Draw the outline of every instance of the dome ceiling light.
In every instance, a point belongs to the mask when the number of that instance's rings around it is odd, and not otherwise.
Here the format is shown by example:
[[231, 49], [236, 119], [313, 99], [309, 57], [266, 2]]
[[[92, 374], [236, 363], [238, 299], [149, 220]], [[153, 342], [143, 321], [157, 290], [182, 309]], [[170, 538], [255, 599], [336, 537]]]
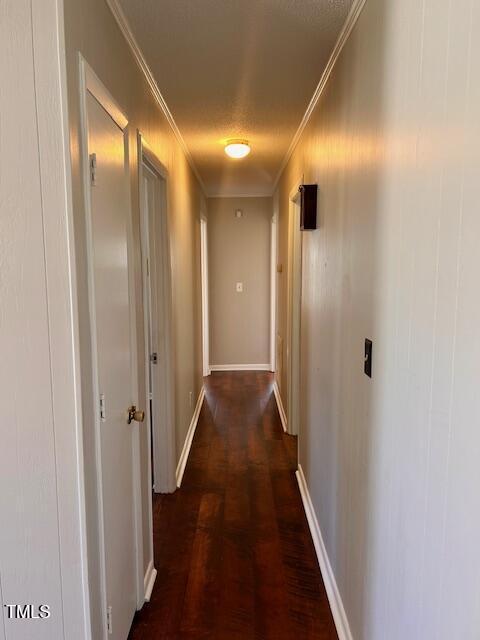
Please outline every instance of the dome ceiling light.
[[225, 147], [225, 153], [230, 157], [236, 159], [240, 159], [245, 157], [249, 154], [251, 150], [250, 146], [246, 140], [239, 140], [229, 140]]

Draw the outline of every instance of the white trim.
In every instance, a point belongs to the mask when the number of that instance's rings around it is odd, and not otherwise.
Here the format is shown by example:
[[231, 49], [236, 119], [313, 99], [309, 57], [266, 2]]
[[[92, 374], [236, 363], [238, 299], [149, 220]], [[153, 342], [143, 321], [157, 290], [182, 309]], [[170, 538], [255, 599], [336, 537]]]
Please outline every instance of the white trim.
[[290, 261], [288, 265], [287, 286], [287, 391], [288, 402], [287, 410], [289, 433], [293, 435], [298, 435], [300, 418], [300, 389], [301, 325], [301, 300], [302, 278], [302, 234], [300, 226], [299, 186], [303, 181], [303, 176], [294, 183], [289, 195], [289, 223], [288, 236]]
[[270, 371], [271, 366], [270, 362], [266, 364], [230, 364], [210, 365], [210, 370], [219, 372], [224, 371]]
[[154, 566], [152, 559], [149, 564], [145, 573], [144, 580], [144, 598], [145, 602], [150, 602], [151, 596], [157, 575], [157, 571]]
[[[141, 475], [142, 471], [141, 454], [141, 427], [137, 422], [132, 431], [132, 456], [134, 515], [135, 547], [136, 555], [136, 585], [137, 609], [142, 608], [144, 601], [144, 597], [142, 585], [144, 556], [143, 533], [143, 513]], [[131, 364], [131, 370], [132, 384], [131, 395], [137, 406], [144, 407], [143, 402], [140, 402], [139, 390], [138, 367], [137, 330], [136, 312], [139, 298], [136, 286], [135, 261], [135, 238], [131, 210], [127, 220], [127, 248], [128, 270], [128, 281], [130, 305], [130, 328], [131, 340], [130, 344], [132, 357]], [[127, 141], [126, 145], [127, 149], [126, 158], [128, 167], [129, 163], [128, 154], [129, 150]], [[130, 198], [130, 176], [127, 170], [127, 176]], [[102, 102], [102, 107], [107, 108]]]
[[131, 28], [118, 0], [105, 0], [108, 5], [138, 64], [159, 106], [177, 139], [206, 197], [211, 198], [264, 197], [270, 197], [275, 191], [281, 176], [299, 141], [323, 92], [335, 65], [358, 19], [365, 4], [366, 0], [354, 0], [351, 8], [318, 84], [280, 166], [271, 193], [223, 194], [208, 194], [205, 185], [198, 172], [192, 156], [152, 73], [146, 61], [142, 51], [134, 36]]
[[[128, 124], [128, 118], [121, 108], [111, 95], [108, 90], [79, 51], [78, 55], [80, 75], [80, 84], [82, 103], [85, 102], [86, 90], [93, 96], [110, 116], [125, 135]], [[82, 123], [82, 133], [85, 134], [88, 130], [86, 121]], [[84, 104], [83, 106], [86, 116], [86, 105]], [[86, 176], [88, 179], [88, 162]], [[87, 185], [91, 182], [86, 179]], [[90, 193], [90, 188], [87, 192]]]
[[[89, 91], [92, 95], [101, 105], [125, 135], [128, 124], [128, 118], [121, 108], [111, 95], [108, 90], [79, 51], [78, 55], [80, 71], [80, 85], [82, 102], [85, 102], [86, 91]], [[82, 133], [86, 133], [88, 129], [86, 126]], [[88, 176], [88, 162], [87, 164], [87, 178]], [[84, 108], [86, 114], [86, 105], [84, 104]], [[88, 186], [91, 182], [87, 180]]]
[[[163, 187], [165, 190], [163, 200], [164, 210], [159, 221], [160, 235], [157, 239], [160, 243], [160, 255], [150, 256], [150, 260], [156, 258], [158, 271], [157, 296], [162, 302], [162, 307], [156, 319], [161, 325], [158, 348], [159, 352], [159, 363], [164, 363], [160, 372], [162, 413], [158, 424], [154, 424], [153, 433], [153, 443], [149, 435], [149, 446], [153, 451], [154, 466], [153, 471], [155, 493], [169, 493], [174, 491], [176, 486], [175, 471], [175, 433], [174, 372], [172, 346], [172, 310], [171, 255], [168, 228], [169, 187], [168, 172], [156, 156], [141, 133], [137, 130], [138, 169], [141, 242], [142, 254], [142, 281], [144, 301], [147, 294], [145, 273], [147, 268], [145, 263], [148, 226], [144, 219], [143, 188], [142, 183], [143, 165], [164, 181]], [[144, 320], [144, 354], [146, 382], [150, 376], [148, 346], [148, 320], [143, 312]], [[149, 401], [147, 388], [147, 415], [149, 419]], [[148, 469], [148, 482], [150, 483], [151, 469]], [[150, 467], [150, 452], [147, 466]], [[151, 553], [153, 558], [153, 541]]]
[[287, 434], [287, 419], [285, 411], [283, 405], [280, 392], [276, 379], [273, 385], [273, 390], [275, 397], [282, 425], [283, 431]]
[[187, 433], [184, 444], [177, 467], [176, 472], [177, 487], [180, 488], [183, 478], [184, 473], [194, 436], [205, 394], [205, 387], [202, 387], [196, 405]]
[[[93, 92], [100, 84], [91, 81], [96, 77], [93, 71], [87, 72], [89, 66], [81, 54], [79, 53], [80, 125], [81, 157], [83, 162], [82, 171], [86, 228], [87, 280], [90, 332], [90, 346], [92, 358], [92, 394], [93, 404], [92, 411], [94, 420], [95, 462], [99, 554], [100, 574], [100, 587], [101, 611], [107, 611], [106, 562], [106, 548], [104, 518], [103, 489], [102, 472], [99, 403], [99, 396], [96, 321], [93, 261], [93, 240], [91, 198], [91, 188], [89, 170], [88, 141], [87, 91], [91, 93], [104, 106]], [[102, 616], [102, 629], [104, 638], [108, 638], [108, 633], [106, 616]], [[136, 522], [134, 522], [136, 543], [138, 543]]]
[[275, 191], [281, 176], [297, 145], [305, 128], [307, 125], [317, 105], [324, 90], [335, 65], [358, 19], [365, 4], [366, 0], [354, 0], [350, 10], [323, 73], [296, 132], [281, 164], [274, 183], [273, 192]]
[[[160, 161], [152, 147], [151, 147], [141, 131], [137, 129], [137, 148], [139, 153], [143, 154], [146, 158], [149, 164], [151, 164], [153, 168], [163, 179], [168, 180], [169, 174], [168, 170], [164, 164]], [[141, 158], [141, 155], [139, 155], [139, 162]], [[141, 147], [139, 146], [141, 143]]]
[[85, 85], [88, 90], [110, 116], [122, 131], [128, 126], [128, 120], [122, 109], [114, 99], [93, 70], [81, 56], [83, 72], [85, 77]]
[[270, 370], [275, 373], [276, 367], [276, 305], [277, 273], [277, 239], [278, 235], [277, 231], [278, 227], [277, 222], [277, 215], [273, 214], [271, 221], [270, 257]]
[[202, 364], [204, 377], [210, 375], [211, 371], [209, 362], [210, 358], [209, 333], [209, 318], [208, 263], [208, 225], [207, 220], [202, 217], [200, 220], [201, 250], [201, 285], [202, 307]]
[[330, 563], [317, 517], [315, 512], [301, 464], [296, 472], [296, 476], [305, 512], [315, 548], [330, 606], [339, 638], [339, 640], [353, 640], [348, 620], [332, 567]]
[[147, 82], [157, 103], [171, 128], [186, 157], [188, 162], [198, 181], [205, 195], [206, 195], [206, 189], [204, 184], [195, 165], [193, 158], [161, 92], [157, 83], [146, 61], [142, 51], [136, 40], [128, 21], [118, 1], [116, 0], [105, 0], [112, 13], [133, 54], [135, 59]]
[[[129, 141], [128, 118], [79, 51], [80, 127], [80, 136], [83, 185], [86, 220], [86, 234], [88, 297], [92, 362], [93, 403], [92, 412], [94, 417], [95, 435], [95, 460], [100, 574], [100, 588], [101, 610], [107, 611], [106, 552], [103, 488], [103, 481], [99, 405], [98, 362], [97, 333], [93, 251], [93, 234], [88, 147], [88, 125], [87, 94], [90, 93], [122, 131], [124, 143], [125, 184], [126, 194], [129, 204], [131, 200], [129, 168]], [[140, 443], [138, 434], [132, 436], [132, 474], [135, 559], [135, 586], [137, 606], [141, 607], [143, 595], [140, 588], [141, 574], [139, 563], [143, 566], [143, 526], [141, 496], [140, 467]], [[127, 225], [128, 284], [130, 303], [130, 346], [132, 359], [131, 368], [131, 398], [138, 398], [138, 389], [135, 308], [136, 310], [136, 295], [133, 257], [134, 243], [130, 205]], [[109, 636], [106, 616], [102, 616], [102, 629], [104, 639]]]
[[118, 0], [105, 0], [112, 13], [133, 54], [135, 59], [147, 82], [159, 106], [176, 137], [206, 197], [210, 198], [265, 197], [271, 197], [275, 191], [281, 176], [299, 141], [323, 92], [335, 65], [358, 19], [365, 4], [366, 0], [354, 0], [351, 8], [318, 84], [280, 166], [272, 189], [270, 193], [224, 194], [208, 194], [204, 183], [199, 174], [191, 154], [153, 75], [146, 61], [142, 51], [134, 36], [131, 28]]
[[140, 430], [137, 424], [134, 429], [132, 440], [133, 453], [132, 454], [133, 476], [134, 504], [134, 528], [135, 532], [136, 592], [136, 604], [137, 610], [140, 610], [144, 603], [143, 574], [144, 555], [143, 532], [143, 510], [141, 490], [141, 469], [140, 438]]

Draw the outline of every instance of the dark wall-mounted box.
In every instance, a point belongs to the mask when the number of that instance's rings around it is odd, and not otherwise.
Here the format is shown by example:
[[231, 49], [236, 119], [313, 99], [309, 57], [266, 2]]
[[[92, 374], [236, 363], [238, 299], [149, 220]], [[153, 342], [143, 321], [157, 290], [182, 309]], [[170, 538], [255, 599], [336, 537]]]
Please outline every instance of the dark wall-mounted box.
[[317, 227], [317, 195], [318, 185], [314, 184], [310, 184], [308, 185], [300, 185], [299, 189], [300, 193], [300, 222], [301, 230], [315, 230]]

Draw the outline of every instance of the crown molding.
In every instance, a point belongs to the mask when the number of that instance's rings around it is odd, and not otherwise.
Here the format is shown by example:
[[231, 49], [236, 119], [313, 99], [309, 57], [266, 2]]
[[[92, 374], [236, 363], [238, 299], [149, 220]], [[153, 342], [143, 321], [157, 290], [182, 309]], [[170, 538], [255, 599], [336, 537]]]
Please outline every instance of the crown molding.
[[317, 105], [335, 65], [359, 17], [367, 0], [354, 0], [327, 64], [313, 95], [308, 105], [304, 115], [281, 164], [274, 183], [273, 192], [275, 192], [281, 176], [299, 141], [301, 136], [311, 117], [314, 110]]
[[[269, 194], [241, 194], [229, 196], [224, 196], [220, 194], [208, 194], [205, 186], [200, 176], [190, 152], [180, 131], [138, 44], [118, 0], [105, 0], [113, 15], [131, 50], [137, 63], [145, 78], [159, 106], [183, 151], [191, 168], [197, 179], [205, 196], [210, 198], [221, 197], [269, 197]], [[274, 194], [281, 176], [297, 145], [318, 103], [336, 63], [364, 7], [366, 0], [354, 0], [351, 8], [324, 71], [280, 166], [270, 195]]]
[[126, 17], [118, 1], [119, 0], [105, 0], [129, 46], [139, 67], [143, 74], [149, 86], [156, 101], [172, 130], [185, 155], [190, 166], [198, 181], [205, 196], [206, 196], [206, 189], [197, 169], [192, 156], [178, 127], [171, 112], [145, 59], [142, 51], [136, 40]]

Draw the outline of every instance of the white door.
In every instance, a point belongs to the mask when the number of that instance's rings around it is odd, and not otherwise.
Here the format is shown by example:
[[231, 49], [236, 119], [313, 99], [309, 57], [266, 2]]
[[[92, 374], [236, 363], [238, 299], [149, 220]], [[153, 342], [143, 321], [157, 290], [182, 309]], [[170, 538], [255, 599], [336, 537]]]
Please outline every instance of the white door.
[[99, 408], [98, 412], [100, 479], [101, 486], [100, 507], [104, 542], [106, 607], [110, 610], [111, 636], [113, 640], [126, 640], [136, 607], [133, 469], [133, 424], [127, 424], [127, 410], [131, 402], [131, 356], [127, 243], [127, 223], [129, 208], [128, 180], [123, 132], [93, 96], [87, 92], [88, 151], [95, 176], [91, 188], [91, 221], [92, 241], [91, 270], [93, 278], [94, 335]]
[[170, 287], [169, 273], [170, 265], [168, 242], [166, 199], [166, 180], [145, 161], [142, 166], [141, 202], [142, 254], [144, 279], [145, 323], [147, 375], [150, 393], [149, 414], [151, 433], [153, 476], [155, 492], [168, 493], [176, 489], [174, 443], [173, 390], [171, 358]]
[[287, 329], [289, 334], [287, 358], [289, 375], [288, 390], [288, 415], [287, 424], [288, 432], [293, 435], [299, 435], [300, 415], [300, 385], [301, 367], [300, 363], [301, 339], [301, 299], [302, 277], [302, 233], [300, 229], [300, 208], [298, 190], [295, 190], [294, 195], [291, 195], [290, 207], [290, 237], [292, 262], [290, 271], [289, 294], [289, 325]]
[[202, 218], [200, 223], [201, 241], [201, 276], [202, 298], [202, 349], [203, 371], [203, 376], [210, 376], [209, 333], [209, 307], [208, 284], [208, 232], [207, 221]]
[[[149, 393], [149, 425], [151, 436], [152, 450], [152, 469], [154, 474], [158, 479], [160, 470], [155, 468], [153, 450], [155, 443], [155, 426], [160, 424], [160, 395], [161, 383], [159, 377], [159, 368], [165, 366], [163, 362], [159, 364], [161, 353], [159, 342], [159, 315], [157, 289], [157, 253], [160, 249], [155, 224], [155, 218], [160, 209], [160, 181], [156, 174], [144, 163], [142, 167], [143, 185], [143, 220], [142, 229], [144, 234], [143, 243], [144, 272], [146, 277], [145, 288], [146, 335], [147, 341], [148, 380], [147, 381]], [[155, 480], [152, 476], [152, 485]]]

